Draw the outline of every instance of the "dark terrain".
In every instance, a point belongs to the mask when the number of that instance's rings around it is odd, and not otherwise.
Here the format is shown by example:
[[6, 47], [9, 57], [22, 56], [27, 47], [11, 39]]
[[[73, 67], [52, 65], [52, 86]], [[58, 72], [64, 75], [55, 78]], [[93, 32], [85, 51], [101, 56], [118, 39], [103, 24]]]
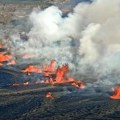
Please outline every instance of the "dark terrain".
[[[60, 85], [51, 85], [41, 84], [37, 85], [19, 86], [14, 86], [5, 83], [5, 84], [1, 86], [0, 93], [0, 120], [52, 120], [90, 120], [88, 119], [95, 120], [119, 120], [120, 118], [120, 101], [118, 100], [112, 100], [109, 98], [112, 93], [113, 92], [104, 92], [98, 88], [94, 88], [94, 92], [90, 91], [93, 89], [89, 88], [86, 88], [82, 90], [75, 88], [68, 84]], [[14, 71], [8, 72], [8, 70], [4, 70], [4, 73], [9, 78], [9, 82], [13, 80], [13, 83], [19, 79], [20, 75], [16, 77], [16, 73], [12, 72]], [[45, 96], [47, 92], [51, 92], [53, 94], [54, 98], [53, 100], [51, 99], [46, 98]], [[1, 80], [2, 79], [2, 75], [0, 75]], [[1, 69], [0, 72], [3, 72]], [[21, 81], [19, 80], [19, 82], [23, 82]], [[5, 77], [4, 80], [6, 79]]]

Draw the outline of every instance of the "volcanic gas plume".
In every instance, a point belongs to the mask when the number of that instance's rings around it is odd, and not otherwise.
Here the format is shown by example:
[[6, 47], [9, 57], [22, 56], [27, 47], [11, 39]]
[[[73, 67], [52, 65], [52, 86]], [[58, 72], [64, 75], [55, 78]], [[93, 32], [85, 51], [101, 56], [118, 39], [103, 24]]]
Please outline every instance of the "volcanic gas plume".
[[47, 62], [52, 59], [57, 60], [59, 65], [67, 63], [69, 64], [71, 69], [72, 69], [71, 74], [75, 75], [78, 78], [80, 75], [91, 76], [95, 77], [97, 79], [97, 83], [104, 84], [115, 84], [120, 83], [119, 69], [120, 65], [119, 60], [120, 62], [120, 20], [119, 22], [120, 14], [120, 0], [94, 0], [90, 3], [88, 2], [84, 3], [84, 2], [78, 4], [71, 12], [64, 16], [62, 11], [56, 6], [52, 6], [47, 8], [43, 10], [35, 9], [29, 16], [29, 22], [31, 23], [31, 27], [27, 35], [30, 40], [22, 42], [18, 39], [18, 35], [11, 35], [11, 38], [14, 42], [14, 49], [12, 50], [14, 54], [29, 54], [34, 57], [37, 56], [41, 63]]

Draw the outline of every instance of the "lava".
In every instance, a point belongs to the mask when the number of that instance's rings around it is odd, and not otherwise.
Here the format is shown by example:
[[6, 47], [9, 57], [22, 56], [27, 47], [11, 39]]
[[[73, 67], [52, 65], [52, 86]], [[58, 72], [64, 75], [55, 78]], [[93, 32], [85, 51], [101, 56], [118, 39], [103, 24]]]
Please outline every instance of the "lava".
[[[82, 82], [81, 80], [77, 80], [71, 77], [68, 77], [67, 74], [69, 70], [69, 68], [68, 64], [63, 65], [60, 67], [59, 65], [56, 70], [55, 66], [56, 68], [56, 62], [53, 58], [53, 60], [51, 60], [50, 64], [46, 66], [45, 66], [41, 69], [36, 67], [32, 65], [30, 65], [26, 68], [22, 70], [21, 71], [21, 72], [26, 73], [29, 75], [31, 74], [29, 73], [40, 73], [44, 75], [44, 76], [48, 78], [49, 79], [38, 82], [35, 83], [31, 82], [17, 83], [15, 83], [11, 86], [25, 86], [39, 84], [43, 83], [48, 84], [58, 84], [71, 83], [69, 84], [77, 88], [85, 88], [85, 86]], [[0, 66], [3, 66], [4, 65], [3, 62], [7, 62], [6, 65], [12, 65], [16, 64], [16, 61], [14, 60], [12, 55], [11, 54], [7, 54], [7, 51], [5, 51], [9, 49], [5, 49], [4, 51], [0, 53]], [[34, 57], [33, 55], [29, 54], [24, 54], [22, 58], [26, 59]], [[48, 98], [53, 99], [52, 95], [49, 91], [46, 96]], [[4, 48], [5, 47], [1, 44], [0, 43], [0, 48]]]
[[53, 97], [51, 92], [49, 92], [44, 96], [49, 99], [54, 99], [54, 97]]
[[41, 69], [38, 68], [31, 65], [29, 65], [26, 69], [22, 70], [22, 72], [27, 73], [41, 73], [42, 72]]
[[68, 82], [68, 80], [65, 80], [65, 76], [68, 71], [69, 68], [68, 65], [63, 65], [62, 67], [58, 67], [55, 74], [56, 76], [54, 80], [51, 76], [50, 79], [45, 81], [45, 83], [52, 84], [59, 84]]
[[68, 65], [63, 65], [60, 69], [60, 67], [57, 68], [56, 77], [55, 79], [57, 83], [65, 82], [65, 79], [64, 78], [69, 69]]
[[57, 71], [55, 69], [56, 61], [55, 60], [51, 60], [51, 61], [50, 65], [46, 66], [43, 67], [43, 73], [45, 76], [49, 76]]
[[12, 55], [8, 55], [4, 53], [0, 53], [0, 62], [4, 62], [8, 61], [14, 57]]
[[77, 88], [85, 88], [85, 86], [82, 82], [81, 80], [75, 80], [75, 79], [70, 77], [66, 77], [66, 75], [69, 70], [69, 66], [67, 64], [65, 65], [61, 66], [63, 67], [58, 67], [56, 71], [56, 76], [54, 80], [51, 76], [50, 79], [45, 81], [45, 83], [50, 84], [60, 84], [69, 83], [73, 83], [71, 85]]
[[114, 91], [114, 94], [111, 96], [109, 97], [112, 99], [120, 99], [120, 86], [117, 86]]

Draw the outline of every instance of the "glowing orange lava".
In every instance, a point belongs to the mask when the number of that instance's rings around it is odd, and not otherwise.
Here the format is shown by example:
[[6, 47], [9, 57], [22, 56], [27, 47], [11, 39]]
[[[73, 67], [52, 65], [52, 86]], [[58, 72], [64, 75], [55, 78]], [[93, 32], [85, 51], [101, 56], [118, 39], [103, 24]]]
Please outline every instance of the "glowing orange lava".
[[66, 77], [66, 75], [69, 70], [69, 67], [66, 63], [66, 65], [61, 66], [63, 67], [58, 67], [56, 71], [56, 75], [55, 79], [54, 79], [50, 77], [50, 79], [45, 81], [44, 83], [51, 84], [60, 84], [69, 83], [73, 83], [71, 85], [77, 88], [81, 89], [86, 87], [82, 82], [81, 80], [75, 80], [75, 79], [70, 77]]
[[46, 76], [50, 76], [53, 72], [54, 74], [56, 70], [55, 69], [56, 61], [55, 60], [51, 60], [51, 61], [50, 65], [46, 66], [44, 66], [43, 70], [43, 74]]
[[48, 79], [47, 80], [43, 80], [39, 82], [33, 83], [28, 83], [30, 82], [23, 83], [23, 85], [27, 85], [38, 84], [42, 84], [40, 83], [45, 84], [43, 83], [48, 84], [58, 84], [71, 83], [69, 84], [77, 88], [81, 89], [86, 87], [81, 80], [77, 80], [71, 77], [68, 77], [67, 74], [68, 70], [69, 72], [69, 68], [68, 64], [62, 65], [60, 68], [59, 65], [57, 69], [55, 69], [55, 67], [56, 61], [54, 60], [52, 60], [50, 64], [50, 65], [47, 66], [43, 68], [43, 70], [40, 69], [31, 65], [26, 68], [27, 69], [22, 70], [22, 72], [27, 73], [29, 74], [33, 72], [37, 73], [41, 73], [45, 76], [48, 76]]
[[0, 53], [0, 62], [3, 62], [8, 61], [14, 57], [11, 55], [7, 55], [4, 53]]
[[68, 65], [64, 65], [60, 68], [59, 66], [57, 69], [55, 81], [58, 83], [65, 82], [65, 76], [69, 69]]
[[111, 97], [110, 95], [110, 98], [115, 99], [120, 99], [120, 86], [117, 86], [114, 91], [114, 93]]
[[27, 69], [22, 70], [22, 72], [27, 73], [41, 73], [42, 72], [41, 69], [38, 68], [31, 65], [26, 68]]

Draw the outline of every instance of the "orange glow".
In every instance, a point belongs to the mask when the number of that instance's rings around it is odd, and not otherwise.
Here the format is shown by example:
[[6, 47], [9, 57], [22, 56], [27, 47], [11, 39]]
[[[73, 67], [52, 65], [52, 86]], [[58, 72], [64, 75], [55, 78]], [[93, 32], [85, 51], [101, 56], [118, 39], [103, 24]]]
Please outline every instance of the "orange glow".
[[111, 97], [110, 95], [110, 98], [115, 99], [120, 99], [120, 86], [117, 86], [115, 89], [114, 93]]
[[53, 73], [57, 70], [55, 70], [56, 61], [55, 60], [51, 60], [51, 61], [50, 65], [44, 67], [43, 70], [43, 74], [46, 76], [51, 76], [49, 75]]
[[6, 64], [9, 65], [15, 65], [17, 63], [15, 62], [17, 61], [13, 60], [10, 62]]
[[22, 72], [27, 73], [41, 73], [42, 72], [41, 69], [38, 68], [31, 65], [26, 68], [27, 69], [22, 70]]
[[49, 99], [54, 99], [54, 97], [53, 97], [51, 92], [48, 92], [45, 97]]
[[[71, 83], [69, 84], [77, 88], [81, 89], [86, 87], [81, 80], [77, 80], [71, 77], [69, 77], [66, 75], [69, 70], [69, 66], [67, 64], [63, 65], [62, 66], [57, 68], [57, 71], [55, 68], [56, 61], [54, 60], [52, 60], [50, 64], [51, 65], [49, 65], [43, 68], [45, 69], [42, 70], [40, 69], [31, 65], [26, 68], [27, 69], [22, 70], [22, 72], [27, 73], [29, 74], [33, 72], [38, 73], [42, 73], [46, 76], [49, 76], [47, 80], [43, 80], [39, 82], [32, 83], [28, 82], [23, 83], [20, 85], [27, 85], [42, 84], [40, 83], [45, 84], [58, 84]], [[50, 93], [47, 95], [45, 96], [49, 96], [51, 95]], [[53, 78], [52, 76], [53, 74]]]
[[11, 55], [7, 55], [4, 53], [0, 53], [0, 62], [3, 62], [8, 61], [14, 57]]
[[60, 69], [60, 67], [57, 68], [56, 77], [55, 79], [57, 83], [62, 83], [60, 82], [64, 81], [64, 78], [69, 69], [68, 65], [63, 65]]
[[65, 65], [61, 66], [63, 67], [58, 67], [56, 71], [56, 77], [53, 81], [53, 78], [50, 77], [50, 79], [43, 82], [43, 83], [50, 84], [61, 84], [68, 83], [72, 83], [72, 87], [73, 86], [80, 89], [81, 87], [81, 89], [87, 87], [81, 82], [83, 81], [78, 80], [73, 79], [75, 78], [68, 77], [67, 79], [66, 75], [69, 70], [69, 66], [67, 64]]

